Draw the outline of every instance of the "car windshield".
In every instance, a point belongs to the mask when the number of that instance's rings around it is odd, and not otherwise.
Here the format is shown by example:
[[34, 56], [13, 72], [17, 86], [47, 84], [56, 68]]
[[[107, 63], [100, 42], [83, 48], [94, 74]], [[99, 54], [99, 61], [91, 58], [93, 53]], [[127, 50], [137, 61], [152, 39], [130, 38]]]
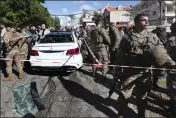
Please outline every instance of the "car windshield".
[[39, 43], [69, 43], [74, 41], [73, 38], [72, 34], [49, 34], [51, 35], [47, 35], [42, 39], [40, 39]]

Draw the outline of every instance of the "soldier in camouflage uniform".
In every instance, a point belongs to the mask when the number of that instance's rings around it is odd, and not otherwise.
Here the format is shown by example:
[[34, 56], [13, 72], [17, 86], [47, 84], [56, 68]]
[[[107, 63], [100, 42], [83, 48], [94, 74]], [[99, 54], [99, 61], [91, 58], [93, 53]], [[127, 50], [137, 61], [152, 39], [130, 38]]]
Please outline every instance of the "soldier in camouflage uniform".
[[[110, 60], [111, 64], [116, 64], [116, 59], [117, 57], [116, 58], [117, 52], [117, 48], [120, 43], [121, 39], [120, 34], [119, 36], [119, 32], [115, 25], [115, 23], [111, 23], [109, 29], [109, 35], [111, 40], [110, 55]], [[116, 68], [112, 68], [113, 72], [115, 69]]]
[[[19, 33], [23, 36], [25, 37], [23, 39], [22, 37], [21, 40], [18, 41], [18, 46], [20, 54], [20, 59], [22, 60], [26, 60], [28, 55], [28, 44], [29, 42], [27, 37], [26, 37], [24, 36], [28, 36], [26, 34], [24, 31], [24, 29], [22, 30], [20, 29]], [[21, 61], [21, 65], [23, 69], [24, 66], [24, 61]]]
[[[171, 59], [164, 47], [157, 36], [147, 30], [148, 24], [148, 17], [146, 14], [142, 13], [136, 16], [134, 20], [136, 28], [135, 30], [131, 32], [122, 39], [120, 44], [119, 47], [120, 52], [118, 54], [118, 63], [122, 65], [133, 66], [149, 67], [153, 66], [160, 67], [171, 66], [175, 66], [175, 62]], [[120, 109], [119, 114], [123, 114], [123, 112], [129, 103], [130, 97], [134, 97], [136, 100], [136, 102], [138, 113], [139, 118], [141, 118], [145, 117], [145, 109], [147, 93], [150, 92], [151, 87], [152, 73], [149, 69], [140, 69], [128, 68], [124, 68], [123, 71], [123, 84], [121, 88], [118, 92], [119, 92], [119, 96], [118, 100], [120, 105]], [[135, 109], [135, 107], [132, 108]]]
[[6, 63], [7, 67], [6, 70], [8, 75], [7, 79], [10, 81], [13, 80], [12, 73], [12, 67], [13, 59], [16, 60], [16, 64], [19, 72], [19, 79], [22, 79], [22, 75], [23, 71], [22, 69], [21, 62], [19, 60], [20, 56], [19, 52], [18, 43], [19, 38], [17, 37], [21, 37], [20, 33], [19, 33], [14, 30], [15, 29], [10, 27], [10, 25], [8, 28], [7, 26], [7, 31], [4, 35], [4, 40], [6, 47], [7, 45], [7, 50], [6, 59], [10, 59], [11, 60], [7, 60]]
[[[176, 117], [176, 72], [172, 71], [168, 73], [167, 80], [167, 87], [169, 90], [169, 96], [171, 97], [172, 105], [173, 105], [172, 109], [174, 110], [173, 113], [174, 117]], [[176, 60], [176, 22], [172, 24], [170, 28], [172, 33], [172, 37], [170, 37], [166, 45], [166, 50], [167, 48], [168, 53], [175, 62]]]
[[106, 48], [111, 46], [110, 42], [110, 38], [106, 31], [102, 26], [103, 25], [101, 20], [96, 20], [96, 27], [95, 29], [91, 31], [92, 49], [92, 50], [97, 57], [97, 58], [103, 65], [102, 72], [104, 77], [108, 71], [108, 61], [109, 61], [108, 57], [109, 53], [108, 55], [108, 49]]

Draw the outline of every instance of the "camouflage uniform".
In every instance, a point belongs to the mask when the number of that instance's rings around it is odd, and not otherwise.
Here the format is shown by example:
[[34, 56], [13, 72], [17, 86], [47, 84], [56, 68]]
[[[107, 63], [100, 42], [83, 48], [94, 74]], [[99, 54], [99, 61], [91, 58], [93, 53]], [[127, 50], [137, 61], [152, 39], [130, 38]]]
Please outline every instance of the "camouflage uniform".
[[116, 58], [117, 52], [117, 48], [120, 43], [121, 39], [121, 37], [120, 37], [118, 29], [114, 26], [111, 26], [109, 32], [111, 41], [111, 45], [110, 50], [111, 50], [110, 59], [111, 64], [116, 64], [116, 60], [117, 56]]
[[[27, 59], [28, 53], [28, 38], [21, 38], [23, 39], [19, 40], [18, 44], [20, 53], [20, 59], [25, 60]], [[21, 64], [23, 68], [24, 66], [24, 61], [21, 61]], [[25, 33], [20, 33], [23, 35], [21, 36], [26, 36]]]
[[[167, 79], [167, 87], [169, 90], [169, 96], [170, 96], [173, 103], [172, 106], [173, 104], [173, 108], [172, 108], [174, 111], [173, 110], [175, 118], [176, 116], [176, 72], [172, 72], [168, 73], [168, 75], [166, 81]], [[168, 52], [168, 53], [175, 62], [176, 60], [176, 36], [172, 36], [174, 37], [169, 38], [167, 45], [166, 43], [166, 48]]]
[[[167, 63], [170, 65], [174, 65], [176, 63], [172, 61], [172, 60], [168, 55], [163, 45], [155, 34], [151, 33], [146, 30], [141, 33], [140, 34], [135, 31], [133, 31], [124, 37], [121, 41], [119, 48], [120, 51], [118, 55], [118, 63], [122, 65], [133, 66], [137, 66], [148, 67], [153, 66], [160, 67]], [[138, 114], [141, 118], [145, 116], [145, 99], [152, 86], [151, 82], [152, 78], [152, 74], [150, 70], [144, 69], [124, 68], [123, 71], [123, 83], [122, 88], [119, 92], [118, 90], [119, 94], [120, 95], [118, 99], [120, 104], [120, 110], [124, 111], [124, 105], [128, 105], [128, 101], [131, 96], [136, 97], [136, 103], [138, 110]]]
[[17, 38], [21, 36], [20, 33], [12, 31], [9, 31], [5, 33], [4, 38], [5, 43], [7, 47], [7, 50], [6, 59], [10, 59], [11, 60], [7, 60], [6, 63], [7, 67], [6, 69], [8, 76], [8, 80], [13, 80], [12, 75], [12, 67], [13, 59], [16, 60], [16, 64], [19, 72], [19, 77], [21, 80], [22, 76], [22, 72], [23, 72], [22, 68], [21, 63], [19, 60], [20, 57], [18, 45], [18, 41], [19, 39]]
[[110, 39], [105, 29], [101, 27], [98, 27], [94, 29], [91, 32], [92, 48], [93, 53], [97, 56], [97, 59], [103, 64], [102, 68], [103, 66], [102, 71], [102, 72], [105, 77], [106, 72], [107, 74], [108, 68], [108, 61], [109, 61], [108, 57], [109, 53], [108, 55], [108, 51], [107, 47], [109, 46], [110, 48]]
[[81, 33], [80, 33], [79, 37], [86, 38], [87, 37], [87, 33], [85, 29], [83, 29], [85, 28], [81, 29]]
[[[91, 44], [92, 46], [91, 42], [91, 38], [90, 35], [91, 29], [86, 29], [86, 35], [87, 33], [86, 37], [87, 36], [85, 39], [90, 49], [91, 49]], [[88, 61], [91, 62], [92, 62], [92, 57], [89, 51], [88, 52]], [[86, 47], [86, 49], [87, 49], [87, 48]]]

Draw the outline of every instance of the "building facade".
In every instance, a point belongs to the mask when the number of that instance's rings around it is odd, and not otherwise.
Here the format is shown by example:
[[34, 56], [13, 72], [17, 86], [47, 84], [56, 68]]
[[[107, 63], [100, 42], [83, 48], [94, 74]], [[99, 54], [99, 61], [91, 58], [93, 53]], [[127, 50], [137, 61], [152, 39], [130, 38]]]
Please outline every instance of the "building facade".
[[89, 25], [95, 25], [94, 20], [93, 22], [94, 12], [93, 10], [83, 10], [83, 14], [81, 18], [80, 19], [80, 24], [85, 24], [86, 26]]
[[[164, 0], [160, 2], [158, 1], [160, 0], [155, 0], [151, 1], [151, 0], [146, 1], [142, 0], [140, 3], [133, 7], [134, 14], [133, 19], [135, 16], [135, 15], [143, 12], [147, 13], [149, 17], [150, 28], [153, 29], [159, 26], [166, 27], [166, 29], [169, 33], [170, 29], [171, 28], [169, 28], [172, 23], [176, 20], [176, 2], [174, 1], [164, 1]], [[160, 19], [160, 15], [161, 13], [161, 17]], [[161, 4], [161, 8], [160, 6]]]
[[131, 19], [131, 14], [130, 10], [133, 8], [129, 7], [125, 7], [120, 5], [117, 7], [113, 7], [109, 5], [108, 4], [105, 8], [101, 9], [99, 9], [99, 12], [102, 13], [105, 19], [105, 22], [108, 23], [112, 22], [115, 23], [119, 22], [119, 23], [123, 25], [127, 25], [128, 23]]

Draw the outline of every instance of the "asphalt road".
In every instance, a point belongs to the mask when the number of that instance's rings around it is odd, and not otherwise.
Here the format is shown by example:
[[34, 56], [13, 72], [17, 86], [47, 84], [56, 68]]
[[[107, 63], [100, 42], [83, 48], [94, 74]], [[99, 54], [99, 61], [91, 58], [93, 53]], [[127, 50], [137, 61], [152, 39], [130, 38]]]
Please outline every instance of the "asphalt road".
[[[45, 105], [46, 109], [35, 114], [36, 116], [41, 117], [117, 117], [118, 111], [118, 104], [115, 100], [119, 97], [115, 92], [112, 96], [108, 101], [104, 99], [108, 96], [109, 89], [112, 84], [112, 75], [107, 75], [108, 79], [106, 80], [103, 79], [100, 72], [97, 73], [96, 79], [91, 77], [92, 73], [91, 71], [91, 67], [85, 65], [82, 69], [76, 72], [72, 73], [68, 76], [62, 76], [57, 73], [53, 72], [39, 72], [24, 74], [24, 78], [22, 80], [18, 80], [16, 75], [14, 73], [15, 80], [10, 82], [5, 80], [1, 79], [1, 117], [15, 117], [15, 108], [14, 99], [12, 93], [12, 89], [21, 85], [32, 82], [36, 82], [39, 93], [43, 93], [41, 97], [42, 101]], [[146, 116], [149, 117], [167, 117], [168, 113], [166, 109], [169, 102], [159, 95], [157, 91], [151, 93], [149, 97], [148, 96], [149, 103], [147, 107]], [[125, 116], [128, 118], [136, 117], [136, 109], [129, 108], [133, 105], [129, 105], [129, 106], [125, 112]], [[46, 87], [45, 86], [49, 78], [50, 80]], [[163, 95], [164, 93], [164, 89], [160, 89], [163, 91]], [[45, 89], [43, 92], [43, 87]]]

